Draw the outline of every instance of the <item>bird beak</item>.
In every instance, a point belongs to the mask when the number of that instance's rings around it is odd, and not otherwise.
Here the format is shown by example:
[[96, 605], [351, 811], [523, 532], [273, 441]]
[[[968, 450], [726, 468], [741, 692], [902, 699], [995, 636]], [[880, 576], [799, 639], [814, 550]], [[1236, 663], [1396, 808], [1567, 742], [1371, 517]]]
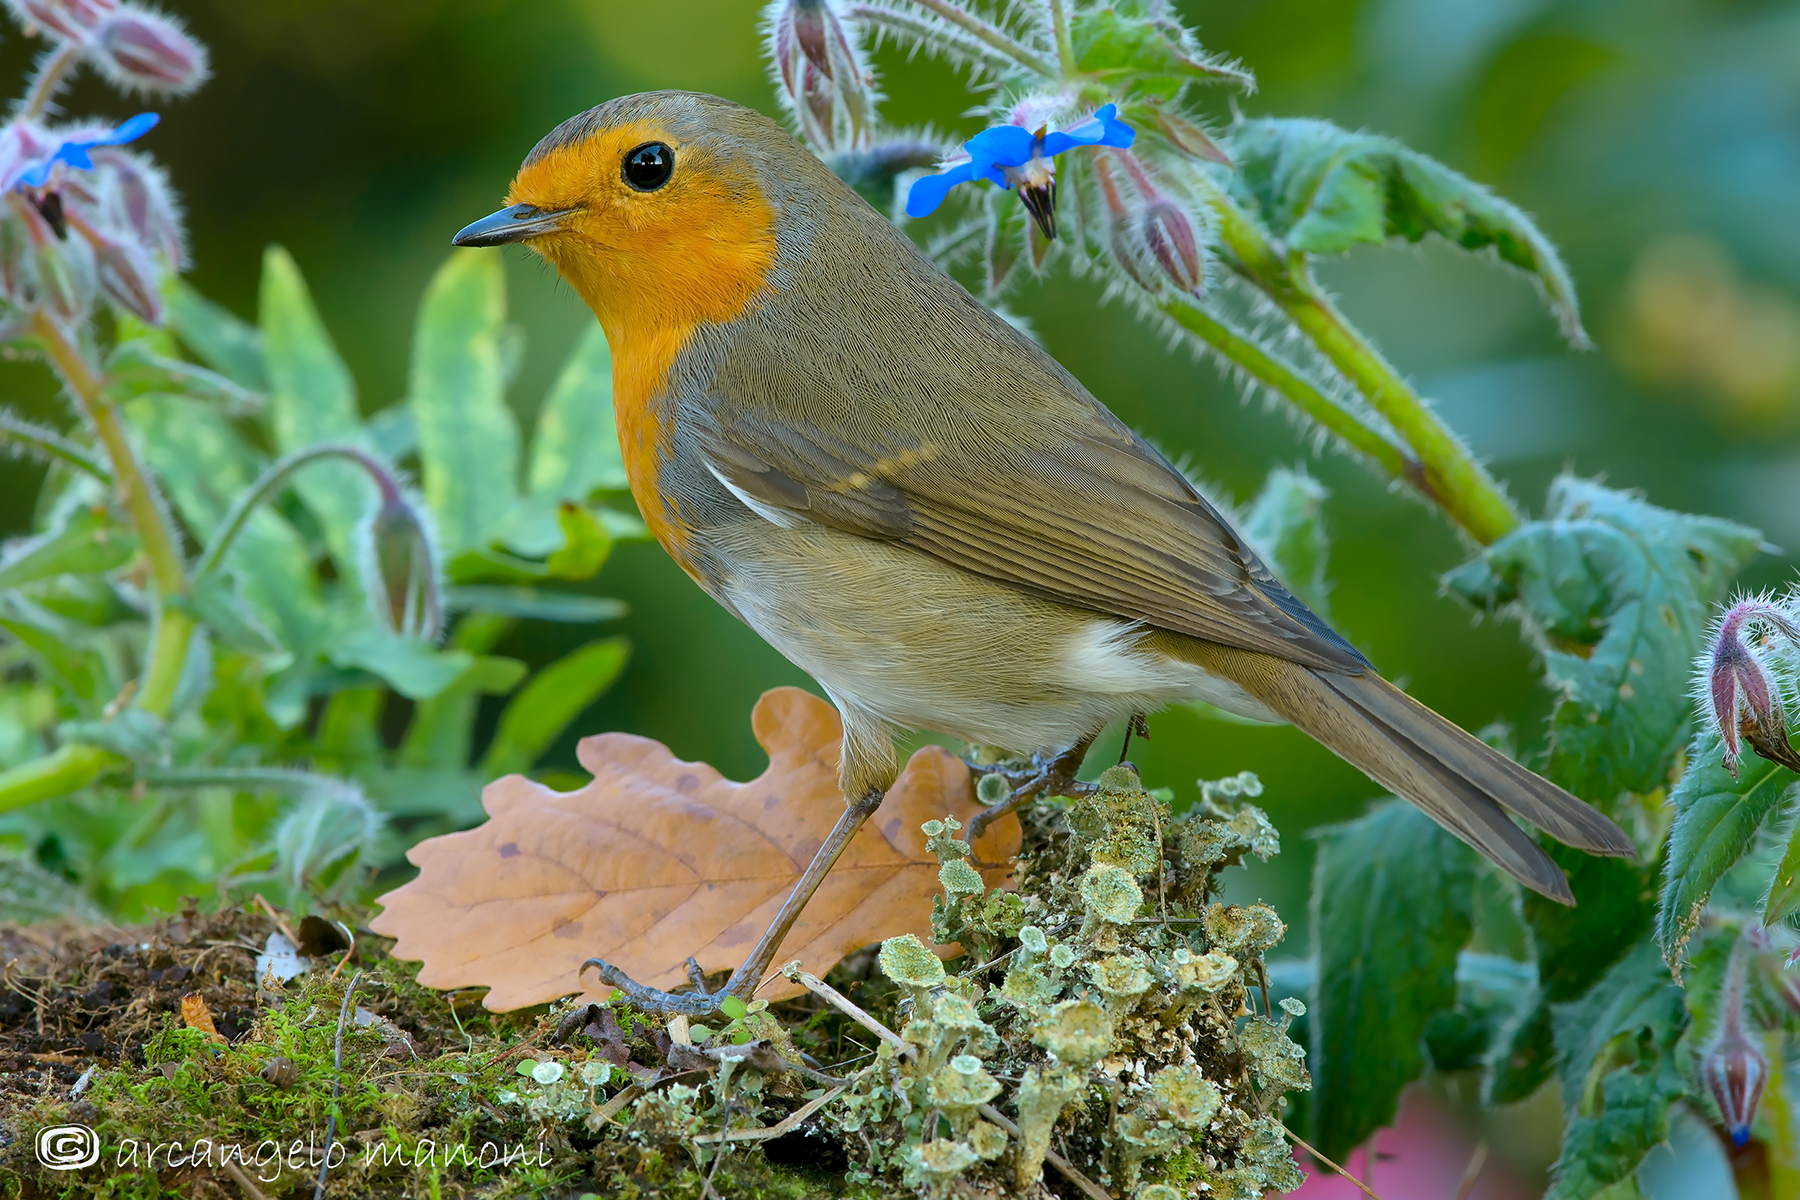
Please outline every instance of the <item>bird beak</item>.
[[577, 209], [547, 210], [528, 204], [516, 204], [503, 209], [468, 225], [453, 237], [452, 244], [459, 247], [487, 247], [519, 242], [541, 235], [557, 231]]

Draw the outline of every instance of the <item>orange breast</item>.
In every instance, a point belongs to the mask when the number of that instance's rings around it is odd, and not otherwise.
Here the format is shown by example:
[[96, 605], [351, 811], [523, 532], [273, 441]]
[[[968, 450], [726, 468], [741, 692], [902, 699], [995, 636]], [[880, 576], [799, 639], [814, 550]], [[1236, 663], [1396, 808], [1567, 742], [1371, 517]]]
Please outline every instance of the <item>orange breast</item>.
[[[688, 147], [649, 121], [598, 132], [581, 145], [559, 149], [525, 167], [513, 184], [509, 200], [551, 208], [582, 207], [566, 229], [531, 243], [576, 289], [601, 321], [613, 353], [615, 415], [631, 491], [652, 533], [684, 570], [698, 578], [686, 549], [694, 531], [675, 500], [659, 486], [659, 475], [672, 453], [675, 411], [666, 391], [672, 367], [698, 326], [732, 320], [771, 295], [767, 279], [776, 262], [775, 213], [750, 172], [716, 149]], [[669, 184], [655, 192], [637, 193], [620, 183], [619, 164], [629, 149], [655, 139], [674, 145], [677, 169]]]

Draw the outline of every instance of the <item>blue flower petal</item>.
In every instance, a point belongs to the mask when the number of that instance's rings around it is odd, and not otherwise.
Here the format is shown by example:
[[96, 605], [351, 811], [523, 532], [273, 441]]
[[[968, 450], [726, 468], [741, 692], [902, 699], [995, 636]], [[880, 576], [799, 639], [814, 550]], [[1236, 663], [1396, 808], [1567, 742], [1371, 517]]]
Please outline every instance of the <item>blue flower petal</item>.
[[1007, 124], [988, 128], [975, 135], [965, 145], [973, 161], [983, 166], [1022, 166], [1032, 158], [1036, 142], [1035, 135], [1019, 126]]
[[47, 158], [22, 172], [18, 178], [19, 185], [36, 188], [46, 185], [55, 163], [62, 162], [79, 169], [92, 169], [93, 163], [87, 151], [97, 147], [122, 145], [135, 140], [159, 123], [160, 117], [157, 113], [145, 112], [132, 117], [110, 131], [94, 137], [65, 141]]
[[960, 183], [974, 180], [978, 175], [978, 169], [972, 161], [954, 166], [938, 174], [921, 177], [913, 183], [908, 193], [905, 210], [910, 218], [922, 218], [932, 213], [940, 206], [950, 189]]
[[1130, 125], [1118, 119], [1116, 105], [1110, 103], [1098, 109], [1092, 117], [1068, 130], [1047, 134], [1044, 143], [1044, 153], [1048, 156], [1055, 156], [1077, 146], [1090, 145], [1102, 145], [1124, 148], [1131, 146], [1135, 139], [1135, 131]]

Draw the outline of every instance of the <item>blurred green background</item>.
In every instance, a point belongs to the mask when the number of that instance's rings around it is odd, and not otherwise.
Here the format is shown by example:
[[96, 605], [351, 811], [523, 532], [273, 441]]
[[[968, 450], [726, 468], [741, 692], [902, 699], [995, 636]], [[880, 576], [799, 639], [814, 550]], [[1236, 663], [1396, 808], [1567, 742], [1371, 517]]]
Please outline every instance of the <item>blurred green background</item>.
[[[1656, 503], [1750, 521], [1780, 545], [1800, 545], [1800, 6], [1746, 0], [1190, 0], [1179, 5], [1211, 49], [1238, 56], [1262, 82], [1243, 112], [1323, 116], [1397, 136], [1497, 189], [1535, 215], [1568, 255], [1599, 350], [1582, 356], [1564, 350], [1527, 283], [1442, 248], [1359, 253], [1326, 272], [1345, 306], [1532, 509], [1562, 468], [1645, 489]], [[262, 248], [275, 240], [294, 252], [372, 413], [400, 398], [417, 299], [457, 227], [497, 207], [516, 163], [544, 131], [571, 114], [620, 93], [668, 86], [710, 91], [774, 112], [755, 33], [758, 7], [740, 0], [174, 0], [170, 4], [213, 49], [217, 78], [193, 98], [164, 106], [165, 122], [147, 141], [186, 200], [198, 288], [252, 317]], [[1014, 301], [1053, 352], [1121, 416], [1232, 498], [1248, 500], [1272, 464], [1303, 463], [1329, 486], [1337, 623], [1386, 673], [1468, 728], [1509, 719], [1526, 747], [1539, 740], [1547, 701], [1514, 628], [1475, 620], [1436, 585], [1465, 552], [1443, 521], [1333, 451], [1319, 455], [1291, 423], [1135, 322], [1090, 285], [1063, 278], [1025, 289]], [[612, 558], [593, 590], [629, 601], [630, 672], [574, 729], [639, 731], [742, 779], [762, 769], [747, 713], [762, 689], [806, 679], [700, 593], [653, 544], [629, 544]], [[1378, 789], [1295, 731], [1214, 723], [1180, 710], [1153, 719], [1151, 740], [1131, 748], [1147, 779], [1192, 799], [1195, 779], [1256, 770], [1288, 850], [1235, 885], [1278, 904], [1304, 948], [1310, 827], [1355, 815]], [[529, 334], [513, 402], [529, 416], [590, 315], [527, 251], [506, 251], [513, 317]], [[881, 51], [890, 120], [971, 132], [962, 85], [945, 67]], [[0, 362], [0, 387], [29, 416], [64, 423], [41, 367]], [[24, 530], [40, 469], [7, 460], [0, 489], [0, 536]], [[498, 651], [543, 664], [592, 633], [533, 622]], [[134, 110], [90, 82], [67, 97], [71, 112]], [[1745, 582], [1772, 586], [1789, 578], [1789, 563], [1771, 553]], [[19, 37], [0, 46], [6, 70], [21, 71], [35, 47]], [[572, 733], [557, 759], [574, 766]]]

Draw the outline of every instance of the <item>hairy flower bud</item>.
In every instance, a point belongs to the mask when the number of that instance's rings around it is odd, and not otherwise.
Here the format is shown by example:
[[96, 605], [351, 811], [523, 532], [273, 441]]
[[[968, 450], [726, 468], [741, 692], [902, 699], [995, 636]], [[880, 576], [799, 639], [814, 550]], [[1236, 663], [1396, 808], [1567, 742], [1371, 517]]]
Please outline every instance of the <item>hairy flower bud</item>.
[[1137, 155], [1122, 151], [1118, 156], [1137, 191], [1141, 209], [1137, 222], [1139, 240], [1164, 279], [1182, 293], [1194, 294], [1205, 284], [1204, 262], [1192, 217], [1159, 188]]
[[1699, 1071], [1716, 1103], [1734, 1145], [1741, 1147], [1748, 1143], [1751, 1127], [1769, 1075], [1769, 1061], [1760, 1047], [1745, 1034], [1744, 1021], [1746, 969], [1746, 948], [1741, 944], [1733, 948], [1721, 994], [1723, 1028], [1717, 1041], [1703, 1056]]
[[1122, 181], [1117, 177], [1114, 155], [1104, 154], [1096, 158], [1095, 171], [1107, 211], [1107, 225], [1108, 247], [1113, 263], [1141, 288], [1154, 294], [1158, 289], [1156, 278], [1146, 268], [1146, 248], [1138, 241], [1141, 231], [1133, 220], [1124, 194]]
[[796, 117], [805, 138], [819, 151], [848, 150], [867, 146], [876, 100], [873, 75], [860, 48], [860, 28], [839, 10], [838, 0], [774, 0], [764, 11], [766, 43], [780, 102]]
[[206, 49], [174, 20], [163, 14], [125, 3], [99, 22], [86, 39], [90, 60], [118, 87], [154, 93], [185, 94], [195, 89], [210, 75]]
[[364, 586], [378, 620], [394, 633], [434, 640], [441, 630], [442, 615], [435, 541], [424, 513], [389, 477], [375, 480], [383, 493], [380, 505], [368, 523], [365, 538]]
[[1741, 754], [1740, 737], [1763, 757], [1800, 771], [1800, 757], [1788, 743], [1785, 713], [1762, 656], [1743, 637], [1748, 628], [1761, 622], [1770, 626], [1800, 648], [1800, 627], [1786, 612], [1764, 597], [1752, 597], [1735, 602], [1717, 622], [1708, 648], [1697, 663], [1696, 695], [1723, 745], [1723, 765], [1736, 777]]
[[73, 40], [80, 39], [102, 18], [116, 8], [116, 0], [6, 0], [7, 7], [18, 21], [28, 28], [36, 28], [61, 37]]

